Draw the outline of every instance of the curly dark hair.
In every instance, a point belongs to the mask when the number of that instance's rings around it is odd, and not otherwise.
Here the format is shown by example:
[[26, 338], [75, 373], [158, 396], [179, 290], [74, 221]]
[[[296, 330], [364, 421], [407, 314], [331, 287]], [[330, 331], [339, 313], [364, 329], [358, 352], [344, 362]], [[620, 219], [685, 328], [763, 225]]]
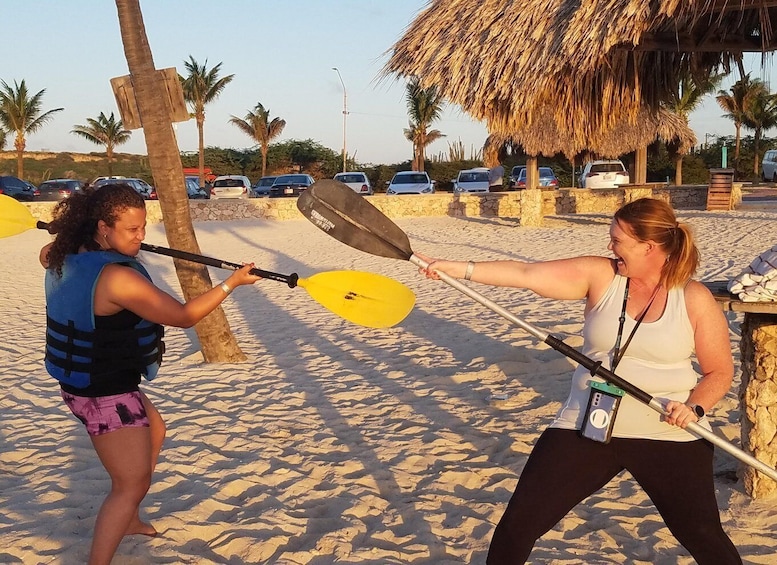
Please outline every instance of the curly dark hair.
[[56, 235], [48, 255], [49, 268], [54, 270], [61, 276], [63, 263], [67, 255], [77, 253], [82, 248], [92, 251], [101, 249], [94, 238], [99, 220], [103, 220], [109, 226], [113, 227], [119, 216], [126, 210], [132, 208], [145, 209], [145, 201], [131, 186], [119, 182], [98, 189], [89, 188], [81, 192], [77, 192], [58, 203], [53, 212], [53, 219], [49, 224], [49, 231]]

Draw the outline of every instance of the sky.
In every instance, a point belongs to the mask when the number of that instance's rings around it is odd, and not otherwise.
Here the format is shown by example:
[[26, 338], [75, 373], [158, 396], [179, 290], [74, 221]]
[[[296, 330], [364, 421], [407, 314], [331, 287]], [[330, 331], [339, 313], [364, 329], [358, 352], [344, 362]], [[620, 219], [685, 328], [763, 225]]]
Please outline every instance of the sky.
[[[184, 75], [183, 62], [191, 56], [200, 63], [207, 61], [208, 68], [222, 62], [222, 75], [236, 75], [217, 100], [206, 107], [205, 142], [208, 146], [239, 149], [254, 148], [253, 141], [228, 121], [231, 115], [242, 118], [259, 103], [288, 123], [278, 140], [312, 139], [339, 153], [343, 146], [343, 83], [347, 94], [346, 141], [348, 155], [365, 164], [396, 163], [412, 158], [412, 147], [402, 132], [408, 126], [404, 80], [394, 76], [380, 78], [389, 50], [428, 2], [424, 0], [141, 0], [141, 8], [156, 68], [175, 67]], [[119, 31], [115, 2], [108, 0], [0, 0], [0, 14], [13, 15], [12, 21], [29, 23], [14, 45], [6, 40], [0, 52], [0, 78], [8, 83], [25, 80], [31, 93], [44, 89], [43, 109], [64, 108], [52, 121], [27, 139], [28, 151], [101, 152], [102, 148], [70, 133], [74, 126], [103, 113], [118, 112], [108, 80], [128, 73]], [[447, 136], [429, 146], [426, 155], [448, 154], [448, 145], [462, 143], [468, 158], [482, 147], [487, 135], [484, 124], [471, 120], [458, 106], [449, 105], [434, 127]], [[734, 136], [733, 126], [710, 95], [689, 120], [701, 143], [713, 136]], [[196, 124], [191, 120], [175, 125], [180, 151], [197, 151]], [[134, 130], [131, 141], [117, 148], [119, 152], [146, 154], [142, 130]], [[759, 54], [746, 59], [754, 77], [770, 80], [771, 65], [762, 68]], [[721, 86], [729, 88], [733, 78]]]

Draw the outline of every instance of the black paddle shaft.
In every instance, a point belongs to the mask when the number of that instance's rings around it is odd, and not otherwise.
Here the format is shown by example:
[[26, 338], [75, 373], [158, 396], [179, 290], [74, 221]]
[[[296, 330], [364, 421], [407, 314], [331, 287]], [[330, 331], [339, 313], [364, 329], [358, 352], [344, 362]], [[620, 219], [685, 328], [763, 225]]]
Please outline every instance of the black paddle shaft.
[[[150, 252], [157, 254], [224, 269], [235, 270], [240, 269], [243, 265], [192, 253], [187, 252], [164, 247], [141, 243], [141, 249]], [[299, 279], [298, 273], [294, 273], [287, 275], [264, 270], [263, 269], [253, 268], [249, 273], [267, 279], [286, 283], [291, 288], [296, 287]], [[49, 224], [38, 220], [36, 224], [37, 229], [49, 231]]]
[[[243, 265], [214, 258], [169, 248], [142, 243], [141, 248], [142, 250], [158, 254], [224, 269], [236, 270], [241, 269]], [[296, 287], [298, 282], [299, 276], [295, 273], [288, 275], [277, 273], [256, 268], [252, 268], [250, 273], [263, 278], [287, 283], [290, 288]]]

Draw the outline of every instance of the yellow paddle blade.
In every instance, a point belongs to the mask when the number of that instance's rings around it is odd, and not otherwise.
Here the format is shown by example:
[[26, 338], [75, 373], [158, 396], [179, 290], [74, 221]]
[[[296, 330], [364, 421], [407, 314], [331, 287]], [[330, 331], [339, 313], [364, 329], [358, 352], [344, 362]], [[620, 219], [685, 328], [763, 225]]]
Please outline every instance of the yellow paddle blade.
[[37, 228], [37, 220], [33, 217], [28, 208], [15, 199], [5, 195], [0, 195], [0, 238], [16, 235], [28, 230]]
[[356, 324], [373, 328], [385, 328], [398, 324], [409, 314], [415, 304], [415, 295], [408, 287], [390, 278], [373, 273], [354, 271], [329, 271], [316, 274], [308, 278], [300, 278], [297, 284], [305, 289], [312, 298], [337, 315]]

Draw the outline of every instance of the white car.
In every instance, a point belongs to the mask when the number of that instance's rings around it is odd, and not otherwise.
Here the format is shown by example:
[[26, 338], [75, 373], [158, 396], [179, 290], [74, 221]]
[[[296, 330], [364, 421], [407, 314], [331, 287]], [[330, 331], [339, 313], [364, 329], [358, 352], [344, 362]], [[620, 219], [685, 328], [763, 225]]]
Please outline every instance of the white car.
[[434, 193], [434, 187], [426, 172], [408, 171], [404, 171], [396, 173], [390, 182], [387, 189], [387, 195], [408, 194], [429, 194]]
[[619, 185], [629, 184], [629, 174], [621, 160], [597, 160], [586, 163], [582, 173], [579, 178], [579, 184], [581, 188], [592, 189], [615, 188]]
[[251, 185], [250, 181], [246, 176], [238, 175], [225, 175], [223, 176], [218, 176], [213, 182], [211, 189], [211, 199], [247, 199], [251, 190]]
[[472, 169], [459, 171], [457, 177], [453, 182], [453, 187], [454, 193], [484, 193], [489, 192], [489, 169], [485, 168], [476, 168]]
[[364, 195], [373, 195], [373, 189], [370, 182], [365, 173], [361, 172], [342, 172], [335, 175], [333, 179], [347, 185], [350, 188], [356, 193]]

